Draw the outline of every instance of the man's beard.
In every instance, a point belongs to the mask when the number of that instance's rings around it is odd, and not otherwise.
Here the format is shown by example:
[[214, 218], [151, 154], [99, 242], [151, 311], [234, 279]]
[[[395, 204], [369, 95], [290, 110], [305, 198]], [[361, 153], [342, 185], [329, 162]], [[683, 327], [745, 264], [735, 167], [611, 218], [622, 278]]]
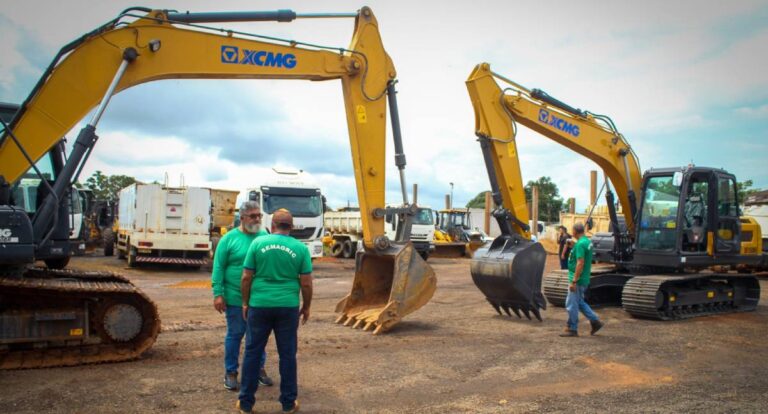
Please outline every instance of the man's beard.
[[261, 225], [257, 223], [256, 223], [248, 225], [244, 224], [243, 223], [243, 227], [246, 231], [247, 232], [252, 234], [257, 233], [260, 229]]

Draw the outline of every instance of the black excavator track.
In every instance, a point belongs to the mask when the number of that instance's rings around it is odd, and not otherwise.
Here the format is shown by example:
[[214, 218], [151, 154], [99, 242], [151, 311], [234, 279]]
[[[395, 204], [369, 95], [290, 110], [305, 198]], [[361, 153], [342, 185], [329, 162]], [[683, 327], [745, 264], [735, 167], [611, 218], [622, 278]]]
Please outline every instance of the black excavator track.
[[[599, 267], [594, 266], [591, 273], [590, 288], [585, 295], [586, 302], [593, 306], [620, 306], [621, 295], [622, 287], [632, 276], [628, 274], [616, 273], [613, 266], [608, 267], [604, 266]], [[555, 307], [564, 307], [569, 287], [568, 270], [554, 270], [544, 276], [542, 283], [544, 295], [548, 302]]]
[[[759, 282], [755, 277], [747, 275], [717, 274], [707, 273], [668, 275], [634, 275], [627, 273], [617, 273], [612, 269], [598, 269], [591, 274], [590, 288], [584, 297], [591, 306], [603, 306], [610, 305], [621, 306], [633, 317], [666, 321], [726, 313], [752, 311], [756, 309], [760, 294]], [[554, 306], [564, 307], [568, 289], [568, 271], [556, 270], [546, 275], [543, 280], [544, 294], [548, 302]]]
[[0, 369], [24, 369], [123, 361], [135, 359], [152, 346], [160, 330], [160, 322], [155, 304], [142, 292], [126, 278], [115, 273], [77, 270], [54, 270], [43, 268], [29, 268], [22, 274], [0, 276], [0, 310], [2, 333], [0, 340]]
[[634, 277], [627, 282], [622, 293], [622, 307], [634, 317], [668, 321], [717, 314], [752, 311], [756, 309], [760, 294], [759, 282], [755, 277], [746, 275], [712, 274], [701, 273], [689, 275], [654, 275]]

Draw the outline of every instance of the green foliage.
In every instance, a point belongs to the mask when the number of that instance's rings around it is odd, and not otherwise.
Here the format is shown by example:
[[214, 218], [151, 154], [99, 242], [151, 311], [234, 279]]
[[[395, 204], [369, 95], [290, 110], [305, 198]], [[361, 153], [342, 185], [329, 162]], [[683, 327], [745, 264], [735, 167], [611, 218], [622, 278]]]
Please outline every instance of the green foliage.
[[557, 185], [552, 181], [550, 177], [546, 176], [534, 181], [530, 181], [526, 184], [525, 189], [526, 200], [532, 200], [532, 187], [537, 185], [539, 198], [539, 220], [547, 222], [555, 222], [559, 221], [559, 212], [563, 211], [567, 207], [567, 203], [560, 197]]
[[[559, 213], [567, 208], [567, 203], [560, 197], [557, 185], [553, 183], [550, 177], [541, 177], [535, 181], [529, 181], [525, 188], [525, 194], [526, 200], [530, 201], [532, 196], [532, 186], [535, 185], [539, 187], [539, 220], [547, 222], [555, 222], [559, 221]], [[485, 191], [482, 191], [467, 203], [467, 208], [484, 208], [485, 204]]]
[[85, 187], [93, 191], [94, 198], [98, 200], [105, 200], [116, 201], [120, 190], [136, 182], [135, 178], [123, 175], [104, 175], [101, 171], [97, 170], [85, 182]]
[[488, 191], [481, 191], [481, 192], [477, 194], [474, 198], [469, 201], [466, 205], [467, 208], [485, 208], [485, 193]]
[[744, 180], [746, 181], [741, 181], [737, 183], [738, 194], [739, 202], [743, 204], [747, 197], [763, 190], [759, 189], [751, 188], [753, 185], [753, 180]]

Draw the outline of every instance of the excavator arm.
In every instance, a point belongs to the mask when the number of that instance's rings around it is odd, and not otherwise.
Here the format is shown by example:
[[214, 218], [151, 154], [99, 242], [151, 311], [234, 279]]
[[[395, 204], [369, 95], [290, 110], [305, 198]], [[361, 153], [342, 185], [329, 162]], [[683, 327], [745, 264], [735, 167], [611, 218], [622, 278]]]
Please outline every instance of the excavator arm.
[[[372, 215], [373, 210], [384, 208], [385, 133], [387, 116], [385, 95], [389, 84], [395, 79], [396, 71], [382, 44], [376, 19], [370, 9], [362, 8], [356, 17], [354, 34], [349, 49], [340, 48], [334, 51], [307, 47], [297, 43], [279, 44], [232, 32], [224, 34], [202, 30], [199, 24], [192, 26], [185, 21], [210, 21], [219, 16], [219, 21], [250, 20], [254, 18], [247, 13], [204, 13], [208, 18], [195, 18], [200, 15], [153, 10], [129, 23], [123, 22], [134, 14], [130, 11], [66, 46], [38, 84], [10, 125], [29, 156], [36, 161], [102, 101], [122, 62], [126, 51], [133, 50], [136, 54], [114, 89], [114, 93], [150, 81], [166, 79], [301, 79], [318, 81], [340, 79], [342, 84], [355, 175], [361, 210], [371, 214], [362, 214], [366, 247], [373, 248], [375, 239], [384, 234], [384, 218]], [[0, 141], [0, 174], [9, 182], [15, 182], [30, 166], [17, 145], [4, 136]], [[291, 17], [275, 13], [274, 19]], [[264, 18], [271, 17], [264, 12], [260, 12]]]
[[[546, 308], [546, 302], [541, 293], [542, 277], [547, 254], [541, 245], [530, 241], [529, 218], [516, 142], [518, 124], [526, 126], [594, 161], [601, 167], [616, 189], [626, 217], [626, 225], [630, 235], [634, 230], [637, 202], [636, 193], [641, 190], [642, 177], [636, 156], [622, 135], [617, 131], [610, 118], [576, 109], [553, 98], [539, 90], [529, 90], [491, 71], [489, 64], [483, 63], [475, 67], [466, 82], [475, 115], [475, 133], [480, 143], [495, 205], [494, 214], [502, 233], [486, 248], [478, 250], [471, 261], [471, 274], [476, 285], [500, 315], [502, 309], [510, 315], [510, 309], [520, 316], [520, 311], [530, 318], [529, 311], [540, 319], [539, 308]], [[615, 246], [613, 255], [624, 258], [631, 254], [631, 236], [620, 231], [612, 200], [613, 194], [609, 189], [607, 196], [614, 229]]]
[[[551, 97], [541, 90], [530, 90], [491, 71], [489, 64], [483, 63], [476, 66], [466, 82], [475, 112], [476, 134], [482, 142], [489, 141], [494, 168], [499, 181], [504, 207], [510, 211], [521, 221], [527, 223], [527, 211], [515, 139], [517, 124], [525, 126], [593, 161], [601, 167], [616, 190], [626, 221], [627, 230], [633, 234], [637, 209], [637, 194], [641, 191], [642, 175], [637, 157], [623, 136], [617, 130], [608, 117], [576, 109]], [[504, 89], [499, 85], [499, 81], [504, 85]]]

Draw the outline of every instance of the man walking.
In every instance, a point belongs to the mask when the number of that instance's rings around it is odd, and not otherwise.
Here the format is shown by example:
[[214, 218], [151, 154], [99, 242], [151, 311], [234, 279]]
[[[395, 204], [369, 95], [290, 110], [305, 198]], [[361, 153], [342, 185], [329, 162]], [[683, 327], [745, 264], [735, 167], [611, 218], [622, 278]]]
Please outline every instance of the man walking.
[[569, 256], [568, 266], [569, 272], [569, 290], [566, 300], [566, 307], [568, 314], [568, 320], [566, 330], [559, 336], [566, 337], [574, 337], [578, 336], [578, 321], [580, 310], [590, 322], [591, 326], [591, 336], [598, 332], [604, 325], [586, 302], [584, 296], [590, 282], [592, 258], [593, 254], [591, 240], [585, 236], [585, 229], [583, 223], [575, 223], [573, 227], [573, 237], [577, 240]]
[[[309, 319], [312, 296], [311, 256], [307, 246], [290, 236], [294, 218], [288, 210], [280, 209], [272, 214], [272, 234], [254, 240], [247, 253], [243, 265], [241, 292], [243, 300], [243, 314], [247, 319], [250, 335], [246, 340], [242, 384], [237, 406], [241, 413], [251, 413], [255, 400], [255, 394], [258, 388], [258, 376], [257, 365], [271, 332], [274, 332], [279, 356], [280, 388], [280, 401], [284, 413], [295, 413], [299, 410], [297, 379], [297, 332], [300, 315], [304, 324]], [[304, 301], [300, 310], [299, 291]]]
[[[258, 203], [253, 201], [247, 201], [240, 206], [240, 226], [226, 233], [220, 240], [215, 252], [212, 273], [212, 287], [214, 299], [214, 308], [220, 313], [225, 313], [227, 325], [224, 353], [225, 370], [224, 385], [228, 390], [238, 390], [238, 384], [237, 378], [238, 374], [240, 348], [242, 339], [246, 332], [246, 323], [242, 314], [242, 301], [240, 289], [243, 260], [252, 241], [256, 238], [268, 234], [261, 227], [262, 214]], [[272, 385], [272, 381], [266, 374], [264, 367], [266, 352], [262, 356], [260, 377], [264, 385]]]

